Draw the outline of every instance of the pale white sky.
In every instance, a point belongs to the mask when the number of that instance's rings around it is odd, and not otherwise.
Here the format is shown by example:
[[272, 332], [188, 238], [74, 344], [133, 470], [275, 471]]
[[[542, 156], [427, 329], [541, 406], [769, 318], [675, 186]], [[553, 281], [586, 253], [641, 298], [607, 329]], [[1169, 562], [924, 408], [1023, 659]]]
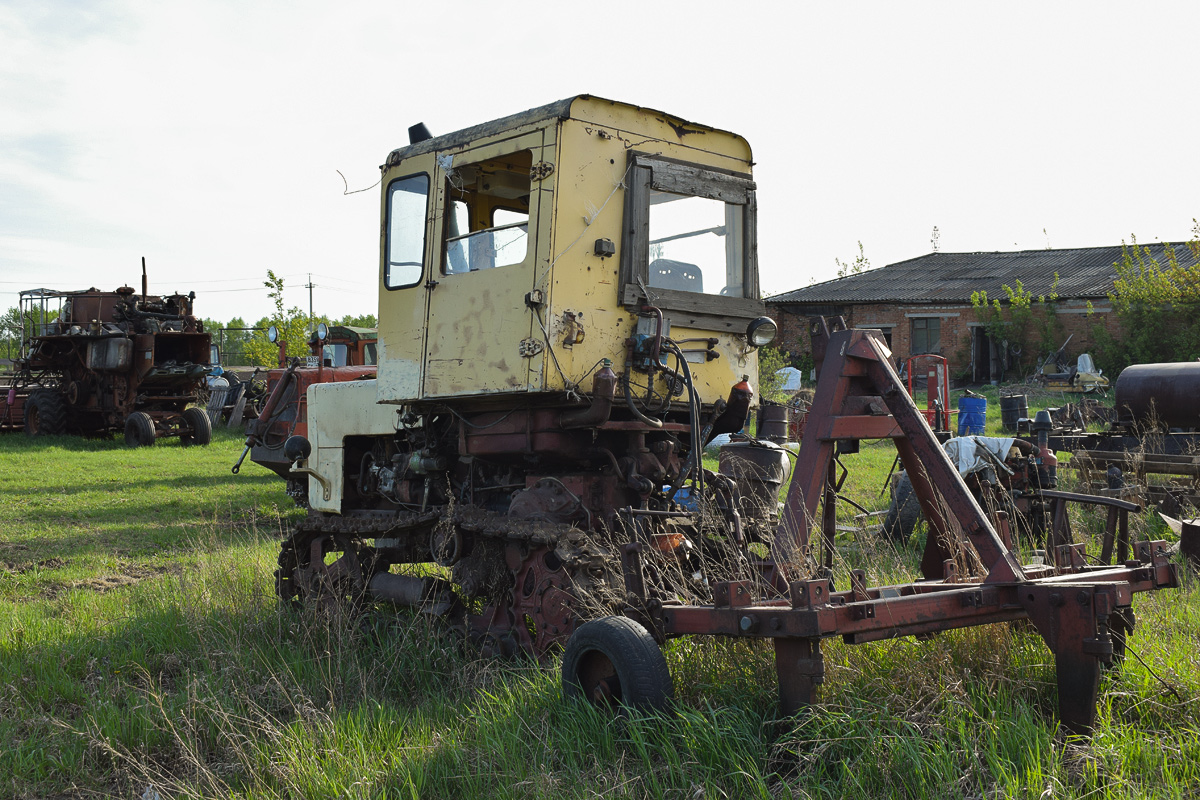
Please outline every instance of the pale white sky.
[[763, 291], [778, 293], [834, 276], [835, 259], [852, 260], [860, 240], [875, 267], [927, 253], [935, 224], [943, 252], [1111, 245], [1135, 235], [1142, 241], [1185, 240], [1200, 213], [1196, 37], [1200, 29], [1200, 3], [1174, 3], [771, 3], [410, 2], [0, 0], [0, 311], [15, 304], [19, 289], [136, 286], [146, 256], [152, 293], [195, 290], [202, 317], [257, 319], [271, 310], [262, 281], [269, 267], [287, 278], [286, 304], [307, 307], [310, 272], [318, 314], [375, 313], [378, 246], [378, 190], [343, 197], [342, 170], [353, 189], [370, 186], [389, 150], [407, 143], [407, 126], [421, 121], [440, 134], [583, 92], [642, 105], [743, 134], [755, 149]]

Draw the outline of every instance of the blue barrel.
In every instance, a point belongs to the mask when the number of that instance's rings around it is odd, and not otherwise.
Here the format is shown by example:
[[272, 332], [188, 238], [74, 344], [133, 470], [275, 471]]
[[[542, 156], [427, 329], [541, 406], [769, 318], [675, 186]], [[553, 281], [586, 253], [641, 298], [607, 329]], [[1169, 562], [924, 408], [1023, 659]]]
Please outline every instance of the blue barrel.
[[985, 431], [987, 408], [987, 398], [964, 397], [959, 398], [958, 405], [958, 435], [983, 435]]

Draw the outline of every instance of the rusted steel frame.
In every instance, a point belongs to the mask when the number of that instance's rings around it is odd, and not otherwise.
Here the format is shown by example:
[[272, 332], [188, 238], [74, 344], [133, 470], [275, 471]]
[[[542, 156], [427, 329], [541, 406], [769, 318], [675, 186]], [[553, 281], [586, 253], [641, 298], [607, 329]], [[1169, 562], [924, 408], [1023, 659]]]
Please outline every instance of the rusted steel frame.
[[824, 663], [819, 638], [777, 638], [774, 644], [780, 708], [783, 713], [788, 715], [796, 713], [806, 706], [816, 702], [818, 686], [824, 681]]
[[837, 495], [835, 459], [831, 453], [826, 469], [826, 479], [822, 495], [822, 526], [823, 558], [822, 563], [828, 574], [832, 574], [833, 560], [835, 548], [836, 526], [836, 499]]
[[[1089, 566], [1076, 572], [1045, 577], [1027, 583], [1053, 586], [1080, 583], [1095, 583], [1099, 582], [1119, 584], [1124, 583], [1137, 587], [1145, 586], [1149, 589], [1135, 588], [1134, 591], [1172, 587], [1178, 586], [1178, 581], [1175, 567], [1164, 555], [1130, 562], [1123, 567]], [[1146, 543], [1165, 551], [1165, 543], [1161, 541]]]
[[[822, 370], [784, 512], [771, 544], [775, 570], [767, 570], [777, 591], [785, 578], [777, 566], [797, 554], [809, 557], [810, 522], [821, 499], [830, 514], [835, 439], [892, 436], [933, 533], [921, 565], [925, 575], [954, 577], [954, 553], [966, 548], [959, 526], [989, 571], [981, 583], [912, 584], [887, 591], [867, 588], [862, 574], [852, 576], [850, 592], [829, 597], [827, 579], [799, 580], [787, 586], [791, 609], [780, 602], [753, 603], [742, 584], [716, 592], [723, 606], [662, 606], [655, 613], [662, 636], [701, 634], [774, 638], [781, 707], [787, 713], [813, 701], [823, 673], [819, 639], [836, 634], [853, 643], [1023, 618], [1031, 619], [1057, 658], [1060, 717], [1067, 728], [1080, 734], [1089, 730], [1094, 722], [1100, 662], [1111, 660], [1115, 648], [1109, 627], [1125, 630], [1134, 593], [1179, 585], [1174, 566], [1167, 562], [1160, 543], [1139, 543], [1139, 560], [1120, 568], [1087, 568], [1080, 549], [1069, 545], [1054, 555], [1069, 574], [1032, 578], [1026, 574], [976, 502], [891, 367], [888, 351], [872, 332], [838, 330], [833, 334], [823, 320], [813, 326], [813, 348]], [[890, 417], [877, 404], [881, 398]]]
[[1090, 505], [1101, 505], [1133, 512], [1141, 512], [1141, 507], [1134, 503], [1116, 498], [1097, 495], [1083, 494], [1053, 490], [1041, 490], [1040, 495], [1045, 498], [1058, 499]]
[[834, 445], [828, 435], [832, 414], [844, 405], [849, 389], [849, 382], [844, 380], [838, 365], [827, 358], [820, 373], [813, 401], [806, 420], [806, 430], [798, 455], [782, 514], [772, 542], [772, 558], [778, 565], [790, 561], [797, 550], [806, 555], [810, 552], [809, 547], [810, 521], [814, 519], [817, 505], [827, 484]]
[[257, 442], [265, 436], [269, 429], [269, 424], [277, 406], [286, 392], [290, 384], [295, 378], [295, 372], [299, 365], [299, 359], [294, 359], [290, 366], [285, 370], [265, 403], [263, 408], [258, 417], [249, 428], [247, 440], [252, 438]]
[[[845, 641], [856, 644], [882, 639], [1027, 618], [1031, 620], [1055, 656], [1060, 718], [1067, 729], [1076, 734], [1087, 734], [1094, 724], [1101, 662], [1111, 662], [1116, 648], [1111, 630], [1125, 631], [1134, 593], [1177, 584], [1173, 565], [1164, 565], [1171, 579], [1166, 585], [1156, 580], [1052, 583], [1048, 580], [1028, 580], [1013, 584], [980, 584], [950, 592], [804, 609], [741, 607], [718, 608], [664, 607], [658, 614], [665, 637], [689, 633], [774, 638], [781, 712], [791, 714], [814, 701], [824, 673], [819, 640], [828, 635], [842, 635]], [[902, 626], [893, 622], [900, 605], [914, 618]], [[1115, 579], [1124, 571], [1112, 570], [1109, 575]]]
[[[828, 474], [835, 438], [868, 438], [876, 435], [893, 437], [933, 535], [921, 568], [928, 579], [942, 575], [942, 562], [953, 555], [943, 543], [959, 537], [942, 510], [934, 485], [944, 488], [940, 493], [951, 515], [961, 523], [988, 570], [991, 581], [1014, 581], [1021, 576], [1020, 568], [965, 485], [911, 398], [904, 392], [883, 345], [876, 340], [874, 332], [851, 330], [831, 334], [792, 481], [771, 551], [776, 562], [785, 562], [798, 550], [809, 553], [810, 524], [829, 479]], [[858, 415], [839, 413], [852, 408]], [[891, 415], [877, 402], [880, 397]]]
[[1026, 616], [1015, 592], [1007, 592], [1004, 602], [995, 597], [979, 598], [982, 590], [966, 588], [955, 592], [867, 601], [809, 609], [796, 609], [763, 606], [725, 607], [664, 606], [662, 612], [664, 634], [668, 636], [698, 634], [763, 638], [820, 638], [834, 636], [870, 635], [872, 639], [897, 637], [1021, 618]]
[[1045, 490], [1040, 493], [1042, 497], [1052, 500], [1054, 526], [1051, 538], [1047, 545], [1052, 549], [1060, 539], [1070, 540], [1070, 526], [1067, 507], [1068, 502], [1107, 507], [1107, 515], [1100, 561], [1105, 564], [1111, 561], [1115, 544], [1119, 561], [1127, 561], [1129, 549], [1128, 516], [1130, 512], [1140, 512], [1141, 508], [1136, 504], [1115, 498], [1066, 492]]
[[[869, 634], [860, 641], [903, 636], [1021, 618], [1029, 591], [1072, 593], [1088, 588], [1112, 590], [1123, 607], [1130, 604], [1133, 594], [1176, 584], [1173, 571], [1167, 563], [1159, 570], [1146, 567], [1112, 569], [1009, 584], [943, 584], [941, 590], [854, 602], [824, 604], [808, 608], [790, 608], [777, 604], [756, 603], [723, 607], [664, 605], [661, 612], [661, 629], [666, 636], [696, 634], [747, 636], [756, 638], [846, 636]], [[836, 594], [830, 600], [842, 599]]]
[[674, 432], [686, 432], [692, 430], [692, 425], [685, 423], [664, 422], [661, 427], [652, 427], [637, 421], [610, 421], [594, 426], [597, 430], [625, 432], [642, 432], [649, 433], [665, 431]]
[[[829, 567], [832, 562], [836, 507], [833, 499], [835, 475], [833, 465], [834, 443], [837, 438], [886, 438], [900, 434], [899, 430], [870, 386], [861, 360], [846, 358], [844, 346], [837, 355], [823, 359], [814, 399], [806, 420], [806, 428], [781, 519], [774, 538], [772, 553], [775, 563], [788, 562], [797, 550], [806, 555], [810, 553], [810, 522], [814, 520], [818, 503], [824, 499], [822, 525], [825, 545], [824, 566]], [[862, 332], [840, 330], [835, 333], [831, 347], [849, 338], [861, 337]]]
[[[896, 440], [903, 461], [923, 510], [936, 505], [935, 496], [925, 496], [913, 475], [923, 472], [938, 489], [951, 514], [959, 523], [987, 569], [989, 581], [1019, 581], [1023, 576], [1020, 566], [1012, 553], [1008, 550], [943, 449], [912, 399], [900, 386], [900, 380], [889, 362], [886, 349], [872, 335], [862, 337], [850, 346], [849, 352], [856, 357], [868, 360], [867, 370], [874, 380], [884, 401], [906, 438]], [[901, 446], [904, 441], [912, 448]]]
[[[912, 399], [900, 386], [900, 378], [888, 360], [886, 348], [873, 337], [864, 337], [850, 349], [858, 357], [871, 357], [868, 369], [896, 422], [906, 439], [896, 439], [896, 444], [922, 508], [928, 516], [930, 507], [934, 507], [936, 518], [942, 519], [937, 509], [936, 494], [927, 494], [922, 490], [930, 483], [936, 486], [952, 517], [956, 519], [988, 571], [988, 581], [1018, 581], [1022, 576], [1021, 567], [1000, 538], [959, 474]], [[918, 482], [916, 475], [929, 478]]]

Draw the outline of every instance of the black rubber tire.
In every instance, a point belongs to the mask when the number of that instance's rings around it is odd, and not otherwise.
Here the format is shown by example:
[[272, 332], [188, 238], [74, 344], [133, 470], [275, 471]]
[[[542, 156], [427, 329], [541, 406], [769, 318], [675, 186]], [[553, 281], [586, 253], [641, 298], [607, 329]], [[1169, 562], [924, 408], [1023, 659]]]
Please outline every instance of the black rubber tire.
[[27, 435], [32, 437], [63, 434], [66, 428], [66, 409], [65, 400], [61, 394], [52, 390], [40, 389], [32, 392], [26, 400], [24, 411], [24, 428]]
[[660, 647], [642, 625], [626, 617], [608, 616], [587, 622], [575, 631], [566, 644], [562, 666], [563, 696], [570, 699], [584, 699], [597, 705], [615, 710], [622, 706], [648, 710], [663, 710], [673, 698], [673, 683]]
[[156, 440], [156, 434], [153, 420], [147, 412], [135, 411], [127, 418], [124, 431], [126, 445], [131, 447], [152, 446]]
[[914, 492], [909, 476], [902, 472], [898, 478], [894, 495], [883, 523], [882, 533], [886, 539], [899, 544], [908, 544], [921, 517], [920, 504]]
[[212, 431], [211, 422], [207, 413], [202, 407], [189, 407], [183, 411], [182, 417], [183, 421], [183, 427], [180, 432], [180, 444], [185, 447], [194, 445], [203, 446], [210, 444], [212, 437]]

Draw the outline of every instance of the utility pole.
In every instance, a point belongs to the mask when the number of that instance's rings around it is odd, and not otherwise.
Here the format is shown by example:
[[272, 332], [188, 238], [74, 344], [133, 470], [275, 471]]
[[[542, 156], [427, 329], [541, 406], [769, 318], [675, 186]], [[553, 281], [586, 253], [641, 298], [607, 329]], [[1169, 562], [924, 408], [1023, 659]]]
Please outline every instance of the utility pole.
[[309, 273], [308, 282], [305, 286], [309, 291], [309, 307], [310, 337], [315, 327], [313, 323], [314, 318], [313, 313], [313, 295], [312, 291], [314, 287], [311, 277], [311, 273]]

